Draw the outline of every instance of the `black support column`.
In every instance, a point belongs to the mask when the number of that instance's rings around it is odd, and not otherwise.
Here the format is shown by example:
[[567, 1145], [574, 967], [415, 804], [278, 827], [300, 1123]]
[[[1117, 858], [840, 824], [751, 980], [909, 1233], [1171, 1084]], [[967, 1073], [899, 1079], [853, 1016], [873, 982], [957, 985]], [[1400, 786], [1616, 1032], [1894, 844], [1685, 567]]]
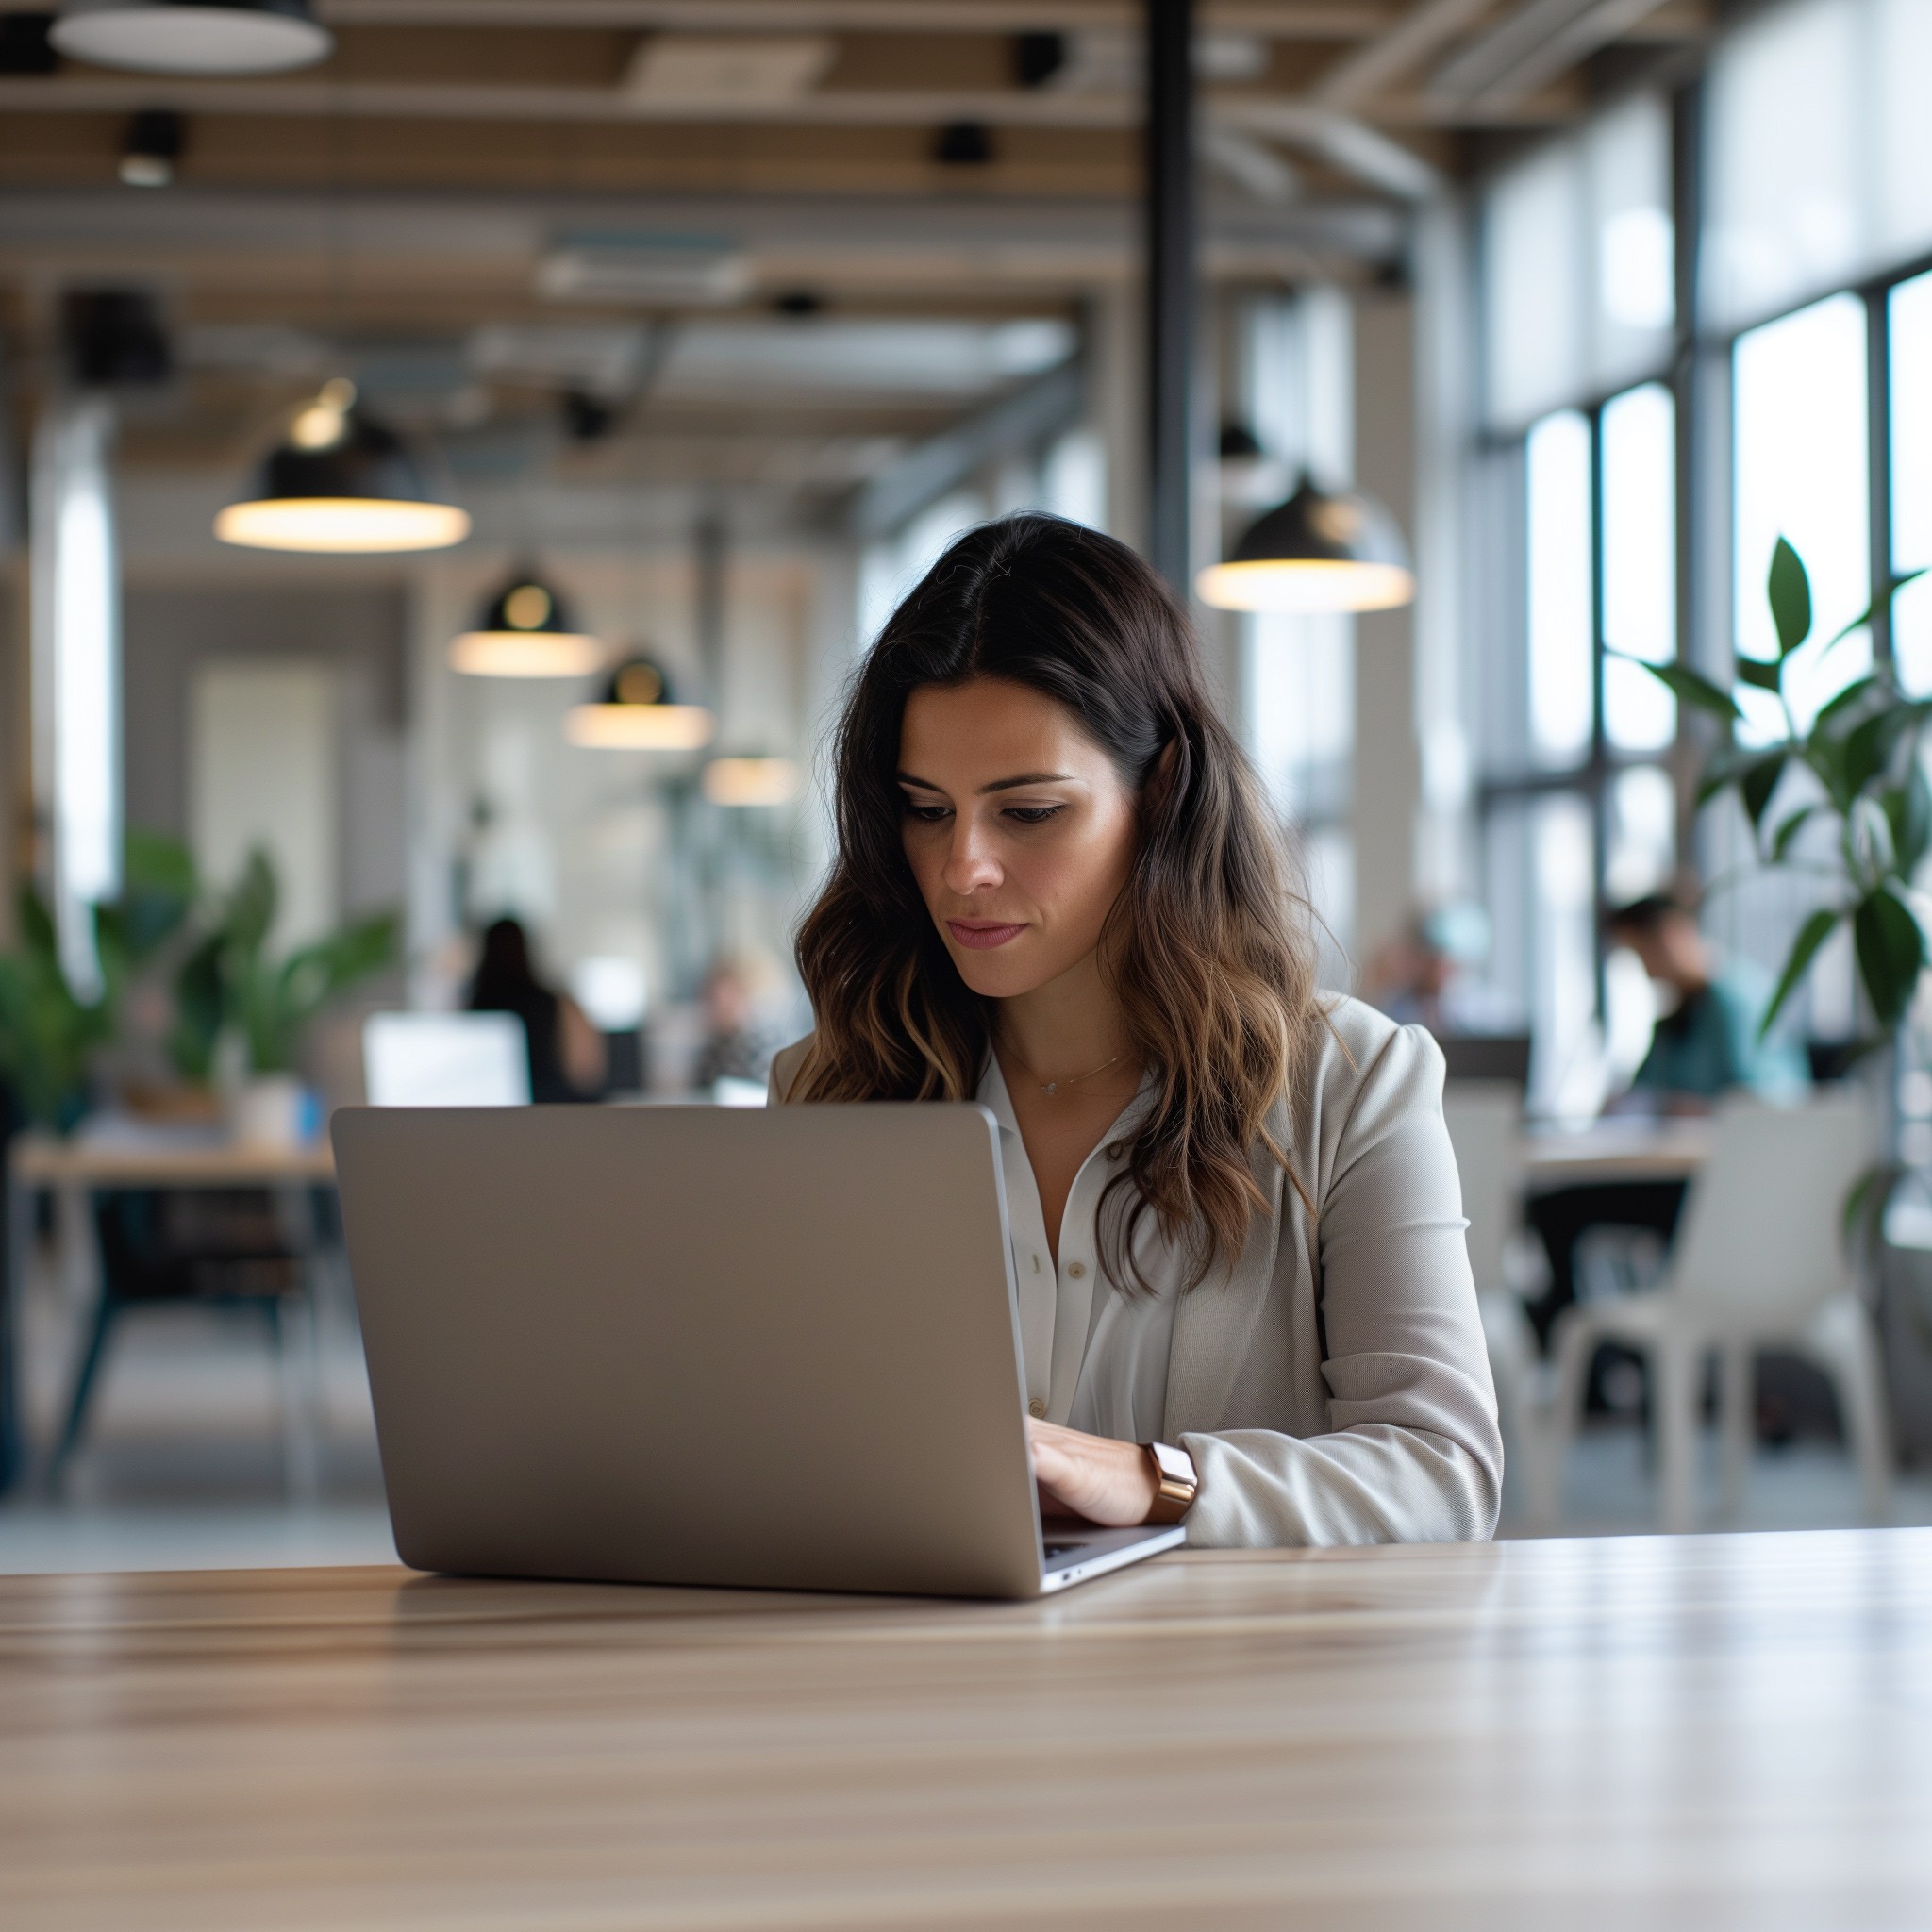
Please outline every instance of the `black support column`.
[[1148, 558], [1184, 600], [1191, 590], [1190, 527], [1193, 426], [1191, 402], [1197, 277], [1193, 144], [1192, 0], [1146, 0], [1146, 85], [1145, 178], [1148, 391]]

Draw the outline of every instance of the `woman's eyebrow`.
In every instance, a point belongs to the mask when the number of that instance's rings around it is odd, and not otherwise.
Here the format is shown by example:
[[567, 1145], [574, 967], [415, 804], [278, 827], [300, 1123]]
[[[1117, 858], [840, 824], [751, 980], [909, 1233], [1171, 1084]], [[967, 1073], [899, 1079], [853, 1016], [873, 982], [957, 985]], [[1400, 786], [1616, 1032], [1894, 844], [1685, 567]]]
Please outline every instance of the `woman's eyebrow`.
[[[977, 795], [985, 795], [1007, 790], [1045, 783], [1078, 782], [1074, 774], [1043, 772], [1021, 774], [993, 781], [977, 788]], [[944, 795], [944, 788], [908, 773], [897, 773], [897, 781], [903, 786], [924, 790]]]
[[992, 782], [978, 788], [980, 795], [1036, 784], [1072, 782], [1074, 774], [1042, 772], [1017, 775]]

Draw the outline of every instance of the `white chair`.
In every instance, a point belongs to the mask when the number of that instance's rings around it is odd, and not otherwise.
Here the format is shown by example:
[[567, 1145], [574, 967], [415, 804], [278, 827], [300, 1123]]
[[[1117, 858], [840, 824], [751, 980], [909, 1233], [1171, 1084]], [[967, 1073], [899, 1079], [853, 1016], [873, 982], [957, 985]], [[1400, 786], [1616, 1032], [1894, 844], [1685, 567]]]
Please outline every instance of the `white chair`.
[[1538, 1421], [1546, 1402], [1546, 1374], [1522, 1298], [1524, 1277], [1523, 1090], [1512, 1081], [1452, 1080], [1444, 1088], [1443, 1112], [1457, 1160], [1468, 1229], [1466, 1238], [1509, 1466], [1520, 1474], [1526, 1508], [1533, 1516], [1547, 1510], [1548, 1457], [1543, 1452]]
[[1784, 1348], [1813, 1360], [1830, 1379], [1862, 1475], [1867, 1511], [1876, 1521], [1887, 1513], [1890, 1465], [1889, 1427], [1875, 1341], [1843, 1230], [1843, 1207], [1851, 1188], [1875, 1157], [1870, 1103], [1856, 1095], [1832, 1095], [1790, 1109], [1739, 1098], [1720, 1105], [1711, 1156], [1692, 1182], [1671, 1257], [1656, 1291], [1566, 1309], [1555, 1331], [1556, 1385], [1548, 1432], [1549, 1453], [1558, 1482], [1578, 1419], [1591, 1360], [1598, 1343], [1616, 1341], [1646, 1356], [1649, 1363], [1665, 1528], [1688, 1529], [1693, 1518], [1694, 1465], [1704, 1364], [1714, 1351], [1720, 1358], [1719, 1396], [1726, 1507], [1740, 1501], [1753, 1432], [1752, 1357], [1757, 1348]]

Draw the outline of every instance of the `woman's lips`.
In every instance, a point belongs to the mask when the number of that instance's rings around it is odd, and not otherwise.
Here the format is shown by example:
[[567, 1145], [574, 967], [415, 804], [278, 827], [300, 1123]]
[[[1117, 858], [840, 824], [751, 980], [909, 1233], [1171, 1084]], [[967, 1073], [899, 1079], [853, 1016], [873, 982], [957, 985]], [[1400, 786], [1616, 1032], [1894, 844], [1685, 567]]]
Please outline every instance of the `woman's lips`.
[[1008, 942], [1025, 929], [1024, 924], [1004, 924], [950, 920], [944, 922], [956, 942], [967, 948], [978, 950], [992, 949]]

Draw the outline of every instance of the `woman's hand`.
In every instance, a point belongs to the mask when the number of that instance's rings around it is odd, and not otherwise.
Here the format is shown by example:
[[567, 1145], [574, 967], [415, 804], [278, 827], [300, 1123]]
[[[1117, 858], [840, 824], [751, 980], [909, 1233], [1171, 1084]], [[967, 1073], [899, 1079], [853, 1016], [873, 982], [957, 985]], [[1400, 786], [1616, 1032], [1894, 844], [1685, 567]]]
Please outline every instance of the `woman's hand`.
[[1149, 1457], [1141, 1445], [1093, 1436], [1029, 1417], [1029, 1445], [1043, 1514], [1070, 1513], [1105, 1526], [1132, 1526], [1145, 1522], [1159, 1491]]

